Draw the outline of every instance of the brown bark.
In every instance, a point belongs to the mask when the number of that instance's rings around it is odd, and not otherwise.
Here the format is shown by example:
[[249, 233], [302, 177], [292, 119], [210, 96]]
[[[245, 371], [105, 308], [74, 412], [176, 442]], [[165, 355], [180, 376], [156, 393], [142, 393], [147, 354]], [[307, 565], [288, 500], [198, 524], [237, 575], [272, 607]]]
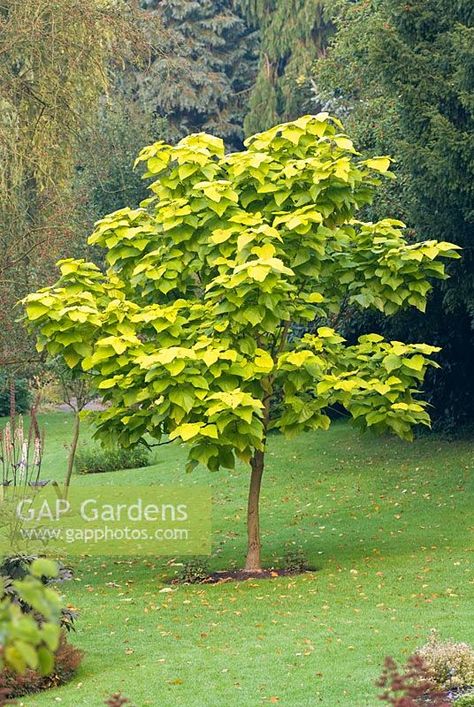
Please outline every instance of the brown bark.
[[248, 500], [247, 521], [248, 546], [245, 567], [245, 571], [252, 572], [258, 572], [262, 570], [261, 563], [261, 547], [260, 534], [259, 511], [259, 501], [262, 477], [264, 468], [264, 453], [261, 451], [256, 451], [251, 461], [251, 476]]
[[67, 498], [68, 491], [70, 484], [74, 465], [74, 461], [78, 443], [80, 430], [80, 419], [79, 414], [80, 413], [76, 412], [74, 420], [73, 435], [68, 460], [68, 464], [66, 476], [65, 483], [64, 497]]
[[[247, 514], [247, 555], [244, 571], [249, 572], [262, 572], [259, 508], [260, 491], [264, 468], [266, 440], [270, 419], [270, 406], [275, 375], [269, 377], [262, 383], [263, 421], [263, 450], [256, 450], [251, 460], [251, 475], [248, 499]], [[290, 327], [290, 321], [282, 323], [281, 336], [275, 351], [271, 352], [276, 365], [279, 356], [284, 350], [287, 340]], [[260, 346], [264, 348], [263, 344], [257, 339]]]

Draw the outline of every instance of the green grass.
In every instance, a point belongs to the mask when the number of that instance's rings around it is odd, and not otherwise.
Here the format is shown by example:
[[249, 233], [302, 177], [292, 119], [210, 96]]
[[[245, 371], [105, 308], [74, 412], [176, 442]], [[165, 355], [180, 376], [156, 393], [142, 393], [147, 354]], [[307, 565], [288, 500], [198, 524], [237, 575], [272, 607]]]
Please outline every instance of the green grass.
[[[424, 641], [430, 628], [436, 627], [444, 637], [474, 641], [472, 566], [469, 555], [473, 520], [472, 473], [474, 465], [471, 443], [426, 437], [410, 445], [391, 439], [360, 437], [346, 424], [337, 424], [327, 433], [308, 434], [289, 442], [278, 436], [271, 437], [262, 499], [264, 558], [266, 565], [277, 564], [291, 541], [301, 545], [317, 572], [297, 577], [210, 586], [180, 586], [171, 592], [159, 593], [171, 571], [164, 558], [117, 561], [112, 558], [74, 560], [75, 580], [63, 586], [67, 600], [81, 610], [74, 642], [86, 651], [79, 674], [70, 685], [23, 700], [25, 705], [100, 705], [109, 692], [120, 690], [137, 706], [182, 705], [188, 707], [254, 705], [276, 702], [290, 707], [312, 705], [359, 707], [380, 705], [374, 683], [387, 653], [403, 660]], [[170, 444], [157, 451], [157, 465], [145, 469], [74, 478], [74, 483], [158, 483], [211, 484], [214, 497], [212, 567], [224, 569], [243, 559], [245, 544], [244, 524], [247, 471], [242, 468], [233, 473], [198, 470], [188, 477], [183, 473], [185, 450]], [[72, 419], [65, 414], [43, 416], [48, 441], [43, 477], [60, 478], [64, 472], [65, 450]]]

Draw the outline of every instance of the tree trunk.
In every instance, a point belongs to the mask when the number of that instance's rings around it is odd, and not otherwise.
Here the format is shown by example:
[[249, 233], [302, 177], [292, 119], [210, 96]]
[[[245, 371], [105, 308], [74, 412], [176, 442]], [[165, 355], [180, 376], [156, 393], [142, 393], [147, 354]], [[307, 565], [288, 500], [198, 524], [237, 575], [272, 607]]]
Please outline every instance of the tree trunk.
[[76, 411], [74, 420], [73, 435], [68, 460], [68, 464], [66, 476], [65, 483], [64, 497], [67, 498], [68, 491], [70, 484], [74, 465], [74, 461], [78, 443], [80, 430], [80, 420], [79, 413]]
[[248, 545], [247, 555], [245, 567], [245, 571], [250, 572], [258, 572], [262, 571], [261, 562], [261, 547], [260, 536], [259, 513], [259, 501], [261, 484], [264, 467], [264, 451], [256, 451], [251, 461], [251, 476], [248, 500], [247, 521]]

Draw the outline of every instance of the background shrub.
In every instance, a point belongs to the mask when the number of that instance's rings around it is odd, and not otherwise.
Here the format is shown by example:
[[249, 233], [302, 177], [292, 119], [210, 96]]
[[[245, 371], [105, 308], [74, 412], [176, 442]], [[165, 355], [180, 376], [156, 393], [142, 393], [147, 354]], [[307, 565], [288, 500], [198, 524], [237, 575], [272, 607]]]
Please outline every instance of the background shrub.
[[82, 474], [107, 472], [119, 470], [145, 467], [150, 464], [150, 455], [148, 450], [144, 446], [127, 449], [119, 446], [109, 447], [103, 447], [99, 445], [89, 445], [79, 447], [76, 454], [75, 461], [75, 467], [77, 472]]
[[[15, 408], [17, 413], [20, 414], [26, 413], [30, 408], [31, 396], [27, 380], [23, 378], [17, 378], [15, 381]], [[10, 413], [10, 380], [4, 373], [0, 373], [0, 417], [7, 417]]]

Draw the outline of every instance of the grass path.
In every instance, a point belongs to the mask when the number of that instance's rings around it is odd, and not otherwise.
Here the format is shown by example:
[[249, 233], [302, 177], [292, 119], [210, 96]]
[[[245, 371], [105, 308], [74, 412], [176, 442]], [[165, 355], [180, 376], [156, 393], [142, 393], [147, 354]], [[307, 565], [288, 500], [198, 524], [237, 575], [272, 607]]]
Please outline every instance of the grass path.
[[[160, 592], [171, 572], [164, 558], [119, 561], [109, 558], [74, 560], [76, 578], [64, 586], [67, 598], [81, 613], [74, 642], [87, 652], [78, 676], [68, 686], [26, 699], [22, 704], [39, 707], [52, 704], [100, 706], [107, 694], [121, 689], [137, 705], [203, 707], [259, 705], [377, 707], [375, 681], [385, 654], [403, 659], [424, 641], [431, 626], [447, 637], [474, 642], [472, 550], [474, 457], [471, 443], [424, 438], [410, 445], [394, 440], [359, 436], [346, 424], [335, 424], [329, 433], [308, 434], [289, 442], [277, 436], [271, 438], [262, 502], [265, 564], [277, 564], [290, 542], [299, 545], [319, 571], [299, 577], [212, 586], [181, 586], [170, 592]], [[245, 544], [244, 525], [247, 470], [212, 474], [200, 469], [188, 476], [183, 473], [185, 450], [171, 445], [161, 449], [153, 468], [74, 478], [77, 484], [180, 483], [187, 485], [211, 483], [214, 497], [212, 567], [222, 569], [243, 561]], [[61, 413], [42, 417], [48, 433], [44, 477], [62, 478], [71, 417]]]

